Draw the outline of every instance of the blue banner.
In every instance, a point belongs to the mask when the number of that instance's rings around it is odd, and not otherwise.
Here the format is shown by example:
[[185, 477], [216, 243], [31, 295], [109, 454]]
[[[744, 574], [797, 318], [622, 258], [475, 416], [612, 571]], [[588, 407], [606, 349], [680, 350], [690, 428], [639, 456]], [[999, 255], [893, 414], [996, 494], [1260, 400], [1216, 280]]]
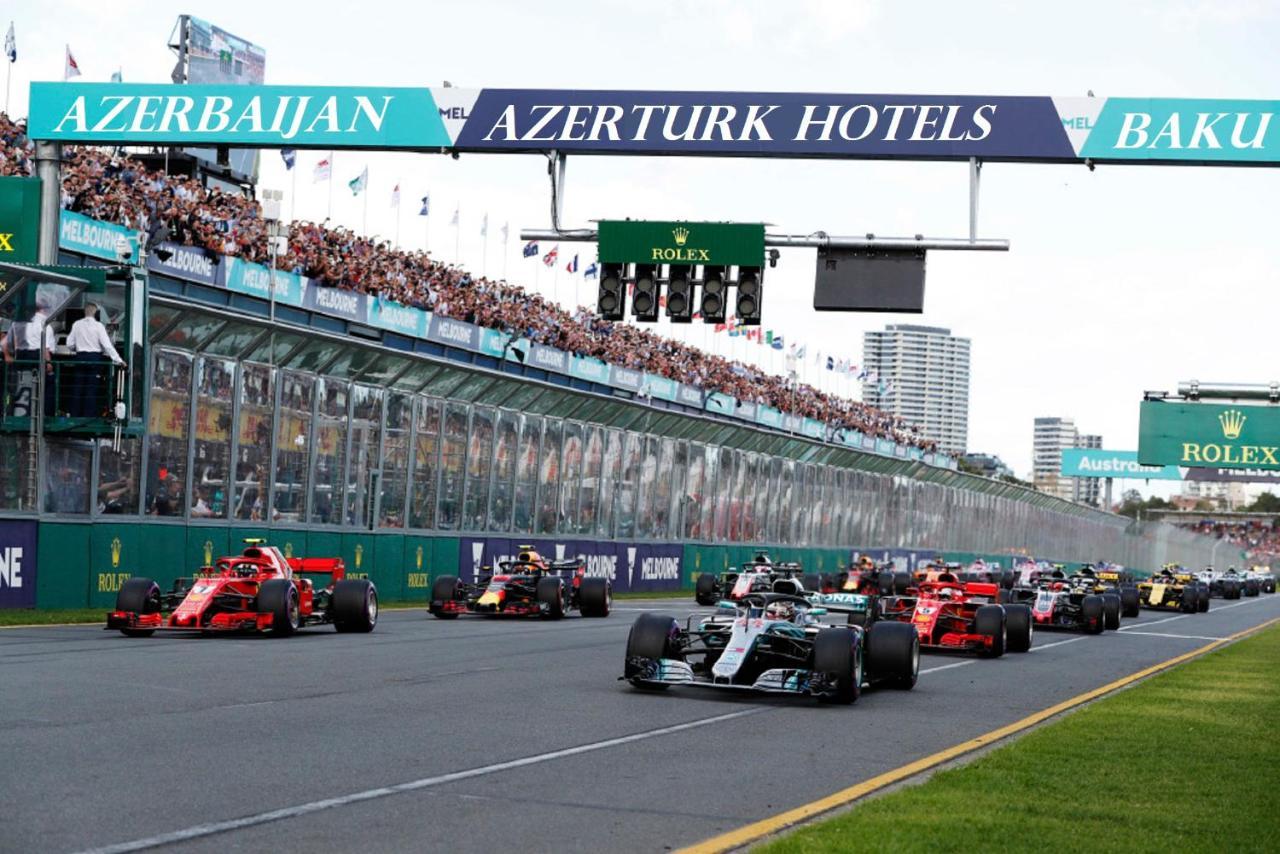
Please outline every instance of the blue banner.
[[475, 538], [464, 537], [459, 540], [459, 575], [464, 581], [473, 582], [480, 576], [483, 567], [496, 567], [503, 561], [514, 560], [522, 546], [531, 546], [545, 558], [556, 560], [579, 558], [586, 562], [586, 576], [610, 578], [615, 593], [680, 590], [683, 585], [683, 546], [675, 544], [604, 542], [578, 539], [516, 538], [493, 537]]
[[319, 287], [313, 283], [304, 290], [304, 307], [311, 310], [361, 323], [367, 322], [368, 312], [365, 304], [367, 298], [365, 294], [356, 291], [340, 288]]
[[231, 256], [224, 256], [221, 268], [225, 287], [230, 290], [268, 300], [274, 287], [276, 302], [302, 307], [308, 280], [293, 273], [277, 270], [272, 273], [267, 267]]
[[0, 519], [0, 608], [32, 608], [36, 607], [38, 524], [36, 520], [22, 520]]
[[639, 393], [642, 388], [643, 376], [641, 372], [618, 366], [611, 366], [609, 383], [615, 387]]
[[[140, 232], [111, 223], [100, 221], [66, 209], [60, 211], [60, 226], [59, 243], [61, 248], [113, 262], [137, 263], [139, 255]], [[122, 247], [129, 254], [122, 258]]]
[[427, 337], [437, 342], [474, 351], [479, 349], [479, 327], [469, 323], [433, 314], [430, 320]]
[[591, 357], [571, 356], [569, 372], [571, 376], [588, 381], [604, 384], [609, 382], [609, 365], [601, 360]]
[[1173, 480], [1183, 480], [1181, 472], [1177, 465], [1147, 466], [1139, 464], [1137, 451], [1115, 451], [1095, 449], [1074, 448], [1062, 450], [1060, 474], [1067, 477], [1094, 478], [1115, 478]]
[[411, 337], [426, 338], [430, 316], [428, 312], [393, 301], [373, 297], [367, 299], [367, 321], [369, 325], [403, 334]]
[[567, 374], [569, 362], [568, 356], [564, 351], [544, 345], [534, 343], [525, 360], [526, 365], [553, 372]]
[[[212, 286], [218, 284], [220, 255], [200, 248], [169, 242], [164, 242], [150, 246], [147, 257], [147, 270]], [[161, 254], [167, 255], [165, 259], [161, 261]]]

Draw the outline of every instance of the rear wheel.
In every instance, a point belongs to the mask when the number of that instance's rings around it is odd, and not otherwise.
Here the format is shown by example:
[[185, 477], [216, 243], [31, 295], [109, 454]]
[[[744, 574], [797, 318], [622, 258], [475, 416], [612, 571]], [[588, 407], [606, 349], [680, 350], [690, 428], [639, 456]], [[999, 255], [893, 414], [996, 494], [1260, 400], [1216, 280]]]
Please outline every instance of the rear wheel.
[[440, 576], [433, 582], [429, 612], [438, 619], [454, 619], [458, 616], [457, 612], [443, 610], [443, 603], [453, 601], [456, 595], [456, 589], [459, 582], [458, 578], [454, 576]]
[[645, 668], [662, 659], [681, 658], [676, 648], [676, 639], [679, 633], [679, 626], [675, 619], [665, 615], [642, 613], [631, 626], [627, 641], [624, 677], [635, 687], [644, 690], [664, 690], [669, 686], [644, 680]]
[[563, 579], [553, 576], [538, 579], [535, 592], [537, 602], [543, 606], [543, 616], [548, 619], [559, 619], [563, 617], [565, 612], [564, 604], [564, 592], [565, 588]]
[[716, 604], [718, 597], [716, 591], [717, 579], [714, 574], [706, 573], [702, 573], [697, 579], [695, 583], [695, 598], [698, 604], [704, 606], [712, 606]]
[[599, 577], [582, 578], [578, 592], [580, 613], [585, 617], [607, 617], [611, 611], [612, 601], [612, 591], [610, 579]]
[[909, 572], [895, 572], [893, 575], [893, 583], [894, 593], [900, 595], [905, 594], [907, 590], [911, 585], [911, 577]]
[[[1201, 613], [1208, 612], [1210, 605], [1210, 595], [1208, 586], [1204, 584], [1198, 585], [1199, 597], [1197, 603], [1197, 612]], [[1237, 587], [1236, 598], [1239, 598], [1239, 591]]]
[[999, 605], [985, 605], [979, 607], [975, 615], [975, 632], [990, 639], [990, 644], [983, 653], [989, 657], [999, 657], [1004, 654], [1007, 643], [1007, 629], [1005, 609]]
[[1123, 617], [1128, 618], [1135, 618], [1139, 616], [1140, 610], [1140, 597], [1139, 592], [1136, 587], [1131, 586], [1123, 587], [1120, 593], [1121, 603], [1121, 612]]
[[915, 627], [906, 622], [875, 622], [865, 633], [865, 664], [868, 677], [873, 681], [882, 682], [893, 688], [904, 690], [909, 690], [914, 687], [918, 678], [920, 652], [919, 637]]
[[300, 626], [299, 596], [297, 588], [291, 580], [278, 578], [265, 581], [260, 585], [257, 598], [257, 611], [261, 614], [268, 613], [273, 616], [269, 632], [273, 637], [286, 637], [295, 633]]
[[1102, 597], [1097, 595], [1085, 595], [1081, 602], [1082, 627], [1084, 632], [1090, 634], [1101, 634], [1105, 627], [1105, 609]]
[[1005, 605], [1006, 627], [1008, 651], [1020, 653], [1028, 652], [1032, 645], [1034, 629], [1034, 622], [1030, 607], [1026, 605], [1012, 604]]
[[374, 629], [378, 616], [378, 603], [376, 589], [372, 582], [366, 579], [345, 579], [336, 583], [331, 598], [331, 607], [333, 623], [337, 632], [368, 633]]
[[1222, 599], [1232, 600], [1240, 598], [1240, 592], [1238, 584], [1233, 581], [1225, 581], [1221, 583]]
[[[161, 609], [161, 594], [159, 586], [151, 579], [136, 577], [127, 579], [118, 591], [115, 610], [139, 615], [159, 613]], [[155, 633], [153, 629], [121, 629], [122, 634], [129, 637], [148, 637]]]
[[1104, 628], [1107, 630], [1116, 630], [1120, 628], [1121, 614], [1121, 604], [1120, 597], [1115, 594], [1108, 593], [1102, 595], [1104, 619]]
[[1244, 595], [1247, 597], [1255, 597], [1259, 595], [1259, 586], [1257, 581], [1253, 580], [1247, 580], [1244, 584]]
[[814, 639], [813, 670], [831, 679], [831, 691], [819, 696], [819, 701], [844, 704], [855, 703], [860, 694], [863, 675], [861, 636], [856, 630], [842, 627], [822, 628]]
[[895, 590], [895, 578], [894, 574], [887, 571], [882, 571], [877, 574], [877, 583], [879, 591], [882, 596], [890, 596], [894, 594]]
[[799, 577], [799, 581], [805, 592], [821, 592], [822, 588], [822, 580], [819, 574], [813, 573], [804, 573]]

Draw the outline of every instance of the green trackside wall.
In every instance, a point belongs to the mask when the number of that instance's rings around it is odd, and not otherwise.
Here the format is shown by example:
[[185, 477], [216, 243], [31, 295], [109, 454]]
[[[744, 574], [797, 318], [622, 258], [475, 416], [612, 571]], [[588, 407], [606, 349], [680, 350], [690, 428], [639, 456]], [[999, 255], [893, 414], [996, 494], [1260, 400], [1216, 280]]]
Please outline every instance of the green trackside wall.
[[245, 537], [265, 537], [290, 555], [336, 555], [343, 558], [349, 577], [369, 577], [375, 584], [383, 601], [427, 602], [433, 577], [458, 572], [458, 538], [422, 536], [390, 531], [348, 532], [210, 525], [177, 525], [142, 521], [119, 522], [40, 522], [38, 536], [37, 606], [41, 608], [112, 608], [121, 583], [132, 575], [153, 578], [166, 590], [177, 576], [186, 574], [218, 557], [238, 552]]

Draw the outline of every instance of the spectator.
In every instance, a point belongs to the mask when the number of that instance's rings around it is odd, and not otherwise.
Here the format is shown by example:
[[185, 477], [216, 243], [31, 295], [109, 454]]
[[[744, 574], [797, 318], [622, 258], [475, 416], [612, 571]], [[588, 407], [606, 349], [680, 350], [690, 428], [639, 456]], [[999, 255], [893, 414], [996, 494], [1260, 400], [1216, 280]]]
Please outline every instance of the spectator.
[[97, 320], [98, 306], [88, 302], [84, 309], [84, 316], [72, 324], [66, 343], [75, 355], [76, 365], [72, 380], [72, 395], [70, 413], [73, 417], [95, 417], [101, 415], [103, 408], [104, 375], [100, 366], [108, 360], [117, 365], [124, 365], [123, 361], [113, 345], [104, 325]]

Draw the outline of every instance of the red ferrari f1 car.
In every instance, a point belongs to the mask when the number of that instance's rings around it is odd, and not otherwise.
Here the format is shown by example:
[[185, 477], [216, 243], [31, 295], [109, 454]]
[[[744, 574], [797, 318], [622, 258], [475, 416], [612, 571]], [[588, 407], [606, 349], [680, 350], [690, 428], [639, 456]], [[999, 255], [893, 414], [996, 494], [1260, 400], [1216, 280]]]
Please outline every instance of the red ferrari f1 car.
[[[219, 558], [214, 565], [202, 568], [193, 577], [176, 579], [172, 591], [164, 594], [153, 580], [137, 577], [126, 580], [118, 593], [115, 610], [107, 616], [107, 630], [118, 630], [129, 637], [148, 637], [158, 630], [198, 632], [263, 632], [277, 637], [291, 635], [303, 626], [332, 623], [338, 632], [371, 632], [379, 616], [376, 588], [368, 579], [345, 579], [345, 566], [340, 558], [288, 558], [261, 539], [245, 539], [246, 547], [240, 555]], [[308, 575], [328, 575], [328, 583], [319, 589]]]
[[932, 580], [920, 582], [903, 596], [881, 598], [881, 618], [911, 623], [916, 629], [923, 649], [975, 652], [990, 657], [999, 657], [1006, 651], [1025, 652], [1031, 648], [1034, 629], [1031, 608], [1025, 605], [1002, 605], [998, 603], [1000, 587], [995, 583], [961, 581], [952, 573], [938, 573]]
[[612, 604], [612, 587], [608, 578], [587, 577], [584, 562], [579, 559], [552, 561], [543, 557], [530, 546], [522, 546], [516, 560], [499, 562], [497, 572], [482, 566], [480, 576], [475, 583], [467, 583], [455, 576], [440, 576], [433, 584], [429, 612], [438, 619], [452, 619], [462, 614], [533, 616], [559, 620], [571, 609], [577, 609], [585, 617], [608, 617]]

